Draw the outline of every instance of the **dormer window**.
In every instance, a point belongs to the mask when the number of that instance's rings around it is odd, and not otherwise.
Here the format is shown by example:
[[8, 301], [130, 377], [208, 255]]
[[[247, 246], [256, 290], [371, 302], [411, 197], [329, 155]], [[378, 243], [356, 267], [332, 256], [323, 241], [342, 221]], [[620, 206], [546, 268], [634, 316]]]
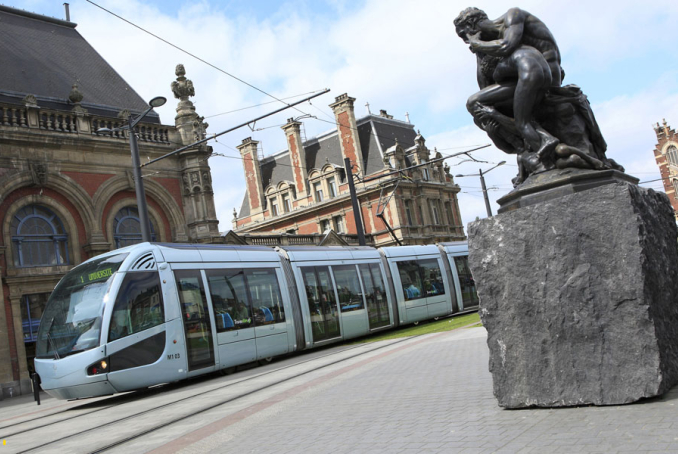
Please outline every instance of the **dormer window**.
[[290, 197], [289, 193], [284, 193], [283, 195], [282, 193], [282, 198], [283, 208], [285, 213], [289, 213], [291, 210], [291, 206]]
[[335, 177], [331, 177], [327, 179], [327, 180], [329, 195], [330, 198], [335, 198], [338, 194]]
[[321, 182], [317, 182], [313, 184], [313, 185], [315, 197], [316, 202], [322, 202], [324, 199], [322, 186]]

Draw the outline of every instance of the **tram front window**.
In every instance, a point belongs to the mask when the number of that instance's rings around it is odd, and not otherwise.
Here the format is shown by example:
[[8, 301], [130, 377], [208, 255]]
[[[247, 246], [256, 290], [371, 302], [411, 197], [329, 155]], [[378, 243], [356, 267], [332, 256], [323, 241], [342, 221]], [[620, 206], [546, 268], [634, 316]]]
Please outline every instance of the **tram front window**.
[[113, 256], [93, 260], [76, 267], [64, 276], [50, 296], [41, 320], [36, 348], [36, 358], [58, 358], [99, 346], [101, 323], [104, 300], [114, 276], [128, 254], [118, 254]]

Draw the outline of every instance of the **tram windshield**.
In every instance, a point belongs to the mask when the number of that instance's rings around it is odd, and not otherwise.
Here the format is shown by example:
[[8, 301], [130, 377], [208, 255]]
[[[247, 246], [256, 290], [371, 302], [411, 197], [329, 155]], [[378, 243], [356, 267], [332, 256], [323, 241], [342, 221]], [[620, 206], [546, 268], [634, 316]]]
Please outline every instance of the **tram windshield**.
[[117, 254], [85, 263], [75, 268], [64, 276], [50, 296], [41, 320], [36, 348], [36, 358], [58, 358], [96, 347], [99, 343], [104, 300], [115, 274], [128, 254]]

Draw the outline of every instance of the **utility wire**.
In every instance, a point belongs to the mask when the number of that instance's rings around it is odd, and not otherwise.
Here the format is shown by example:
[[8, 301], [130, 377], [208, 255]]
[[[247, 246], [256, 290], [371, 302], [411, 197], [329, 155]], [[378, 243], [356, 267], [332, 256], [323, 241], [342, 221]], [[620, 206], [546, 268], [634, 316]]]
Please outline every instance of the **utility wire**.
[[[262, 103], [225, 112], [220, 113], [207, 116], [203, 117], [206, 119], [212, 118], [224, 115], [241, 111], [262, 106], [270, 104], [277, 102], [278, 101], [271, 101]], [[314, 90], [314, 91], [282, 98], [280, 99], [285, 100], [290, 99], [298, 97], [316, 93], [323, 90]]]
[[[277, 101], [289, 106], [289, 104], [269, 93], [255, 86], [203, 59], [188, 51], [187, 51], [157, 35], [101, 6], [91, 0], [85, 0], [89, 3], [116, 17], [134, 27], [150, 35], [172, 47], [219, 71], [236, 80], [258, 91], [263, 94], [272, 98]], [[304, 113], [295, 107], [294, 108], [300, 112]]]
[[[277, 101], [289, 106], [289, 104], [277, 97], [230, 73], [186, 50], [161, 37], [121, 16], [105, 8], [91, 0], [86, 0], [87, 2], [119, 19], [145, 33], [182, 52], [224, 74], [244, 84]], [[336, 127], [339, 126], [351, 129], [358, 133], [358, 129], [351, 126], [338, 123], [333, 119], [329, 121], [315, 117], [311, 117], [319, 121], [332, 124]], [[378, 139], [385, 141], [392, 140], [395, 144], [395, 138], [379, 137], [369, 130], [369, 134], [374, 136]], [[304, 115], [309, 115], [294, 105], [292, 108]], [[413, 142], [412, 144], [402, 144], [408, 147], [414, 146]], [[309, 104], [320, 110], [313, 104], [309, 100]], [[332, 117], [321, 110], [324, 114], [330, 118]]]

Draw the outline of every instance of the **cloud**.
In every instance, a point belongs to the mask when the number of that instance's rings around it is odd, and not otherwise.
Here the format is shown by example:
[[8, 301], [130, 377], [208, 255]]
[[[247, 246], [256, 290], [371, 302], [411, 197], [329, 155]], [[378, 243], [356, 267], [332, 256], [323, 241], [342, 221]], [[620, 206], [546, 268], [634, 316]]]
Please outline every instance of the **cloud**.
[[[323, 2], [288, 1], [268, 7], [255, 3], [236, 5], [206, 1], [183, 3], [179, 10], [168, 9], [173, 3], [136, 0], [99, 0], [102, 5], [230, 73], [280, 98], [330, 86], [332, 93], [298, 108], [257, 123], [253, 130], [244, 129], [223, 137], [213, 144], [214, 151], [237, 157], [233, 148], [248, 135], [261, 142], [265, 155], [284, 149], [284, 135], [277, 126], [289, 117], [308, 113], [319, 117], [303, 121], [307, 137], [332, 129], [333, 116], [327, 104], [344, 91], [357, 98], [356, 113], [360, 117], [368, 100], [373, 111], [384, 108], [401, 120], [408, 111], [430, 147], [449, 148], [488, 142], [484, 134], [474, 127], [464, 107], [466, 98], [476, 90], [474, 57], [456, 35], [451, 21], [467, 4], [461, 1], [409, 0], [370, 0], [358, 3], [338, 0]], [[651, 152], [656, 140], [650, 124], [663, 118], [678, 124], [676, 77], [678, 53], [672, 24], [678, 23], [678, 1], [659, 0], [639, 6], [633, 0], [550, 2], [524, 0], [520, 6], [541, 18], [549, 26], [561, 48], [567, 83], [578, 83], [594, 102], [594, 110], [609, 145], [609, 155], [640, 176], [656, 172]], [[87, 3], [72, 3], [70, 11], [79, 31], [145, 100], [163, 94], [171, 101], [159, 111], [163, 123], [173, 123], [176, 103], [169, 89], [176, 63], [184, 63], [197, 92], [193, 100], [199, 114], [208, 116], [269, 101], [269, 97], [196, 60]], [[220, 230], [229, 229], [233, 206], [239, 209], [244, 193], [244, 175], [238, 159], [216, 157], [210, 160]], [[487, 178], [492, 201], [509, 190], [516, 170], [514, 159], [493, 148], [474, 154], [493, 162], [508, 161], [507, 165], [492, 171]], [[464, 222], [486, 215], [479, 181], [469, 177], [457, 180], [466, 193], [459, 195]], [[276, 108], [276, 103], [207, 119], [212, 134]], [[11, 5], [63, 17], [61, 6], [47, 0], [13, 1]], [[493, 18], [506, 12], [506, 2], [494, 0], [477, 2]], [[478, 173], [477, 165], [467, 163], [453, 167], [453, 173]]]

